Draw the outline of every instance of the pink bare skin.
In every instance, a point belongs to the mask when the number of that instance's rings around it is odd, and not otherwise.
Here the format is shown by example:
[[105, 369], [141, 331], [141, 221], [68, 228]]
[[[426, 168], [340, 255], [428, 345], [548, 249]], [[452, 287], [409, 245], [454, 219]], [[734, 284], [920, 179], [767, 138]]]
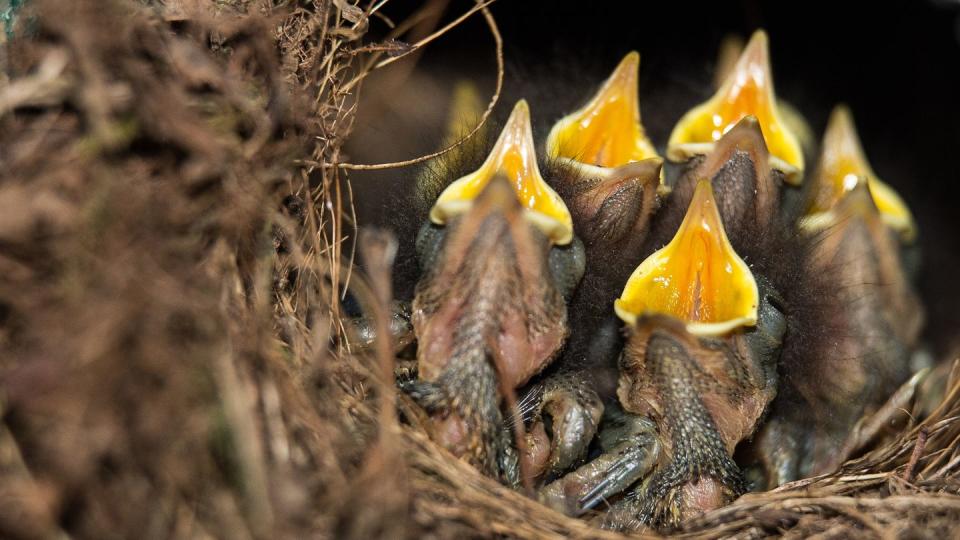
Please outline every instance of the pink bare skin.
[[[435, 440], [490, 475], [514, 484], [518, 467], [503, 464], [509, 453], [509, 438], [504, 438], [502, 406], [504, 397], [548, 366], [567, 336], [566, 309], [562, 296], [553, 285], [546, 263], [550, 242], [527, 220], [510, 184], [498, 177], [490, 182], [467, 213], [448, 223], [439, 258], [418, 285], [411, 319], [420, 345], [417, 358], [420, 381], [433, 386], [436, 395], [442, 396], [432, 412]], [[461, 429], [450, 429], [451, 417]]]

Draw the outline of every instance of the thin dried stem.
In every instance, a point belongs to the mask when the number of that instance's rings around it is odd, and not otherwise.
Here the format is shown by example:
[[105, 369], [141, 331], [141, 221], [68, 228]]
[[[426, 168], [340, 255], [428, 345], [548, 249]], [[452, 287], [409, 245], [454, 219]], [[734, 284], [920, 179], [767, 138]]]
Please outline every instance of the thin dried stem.
[[[450, 145], [438, 151], [407, 160], [395, 162], [373, 164], [333, 163], [304, 162], [307, 164], [326, 168], [335, 166], [342, 169], [355, 170], [382, 170], [403, 167], [418, 164], [441, 156], [459, 147], [468, 141], [483, 128], [499, 100], [501, 94], [505, 69], [503, 54], [503, 41], [494, 17], [487, 7], [491, 2], [478, 2], [477, 6], [456, 21], [460, 21], [478, 10], [482, 13], [495, 42], [497, 71], [495, 88], [486, 108], [477, 123], [470, 131]], [[443, 29], [446, 31], [453, 27], [449, 25]], [[397, 59], [392, 57], [391, 61]]]

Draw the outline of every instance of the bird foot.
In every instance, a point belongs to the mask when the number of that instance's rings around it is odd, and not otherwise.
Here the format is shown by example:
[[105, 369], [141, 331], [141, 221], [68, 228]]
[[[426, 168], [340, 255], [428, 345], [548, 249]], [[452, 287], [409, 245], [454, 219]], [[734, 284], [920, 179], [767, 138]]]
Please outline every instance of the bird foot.
[[533, 438], [527, 447], [541, 449], [537, 452], [541, 457], [532, 461], [539, 462], [537, 473], [552, 475], [562, 473], [586, 457], [587, 451], [597, 432], [604, 406], [589, 378], [580, 373], [556, 373], [546, 380], [542, 388], [539, 404], [534, 410], [532, 423], [529, 432]]
[[660, 456], [660, 446], [654, 423], [645, 417], [628, 414], [617, 408], [612, 408], [604, 415], [599, 436], [602, 454], [595, 459], [542, 488], [539, 495], [543, 503], [568, 515], [581, 515], [607, 499], [623, 492], [651, 471]]

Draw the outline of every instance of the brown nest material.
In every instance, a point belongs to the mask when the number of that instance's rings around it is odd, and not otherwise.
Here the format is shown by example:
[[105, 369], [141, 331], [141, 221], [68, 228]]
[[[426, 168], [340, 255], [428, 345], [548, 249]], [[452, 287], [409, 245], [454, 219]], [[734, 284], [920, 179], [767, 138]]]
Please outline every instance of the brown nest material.
[[[0, 534], [4, 538], [122, 538], [619, 537], [557, 513], [484, 477], [432, 444], [416, 422], [398, 422], [389, 343], [379, 343], [374, 354], [349, 353], [337, 304], [337, 290], [350, 278], [374, 315], [382, 319], [389, 292], [390, 239], [376, 232], [363, 238], [359, 251], [366, 257], [369, 276], [352, 276], [343, 245], [355, 239], [351, 197], [340, 154], [364, 75], [377, 64], [419, 48], [401, 43], [360, 44], [371, 14], [338, 0], [288, 2], [139, 2], [116, 0], [33, 0], [20, 19], [20, 32], [31, 36], [7, 43], [0, 106]], [[750, 494], [677, 532], [689, 537], [818, 535], [833, 537], [945, 536], [960, 523], [960, 379], [954, 371], [937, 407], [913, 399], [915, 411], [881, 444], [833, 475], [798, 482], [770, 492]], [[406, 417], [417, 418], [407, 402], [400, 401]]]

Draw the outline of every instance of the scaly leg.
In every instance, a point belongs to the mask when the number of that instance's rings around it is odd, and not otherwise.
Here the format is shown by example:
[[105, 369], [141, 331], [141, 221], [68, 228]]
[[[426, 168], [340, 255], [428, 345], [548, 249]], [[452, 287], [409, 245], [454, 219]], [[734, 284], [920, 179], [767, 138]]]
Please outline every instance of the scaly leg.
[[600, 442], [603, 454], [574, 471], [544, 487], [540, 492], [540, 497], [544, 504], [570, 515], [580, 515], [594, 507], [602, 501], [624, 491], [641, 478], [648, 474], [660, 457], [660, 445], [653, 422], [647, 418], [623, 412], [619, 407], [610, 406], [605, 413], [600, 428]]

